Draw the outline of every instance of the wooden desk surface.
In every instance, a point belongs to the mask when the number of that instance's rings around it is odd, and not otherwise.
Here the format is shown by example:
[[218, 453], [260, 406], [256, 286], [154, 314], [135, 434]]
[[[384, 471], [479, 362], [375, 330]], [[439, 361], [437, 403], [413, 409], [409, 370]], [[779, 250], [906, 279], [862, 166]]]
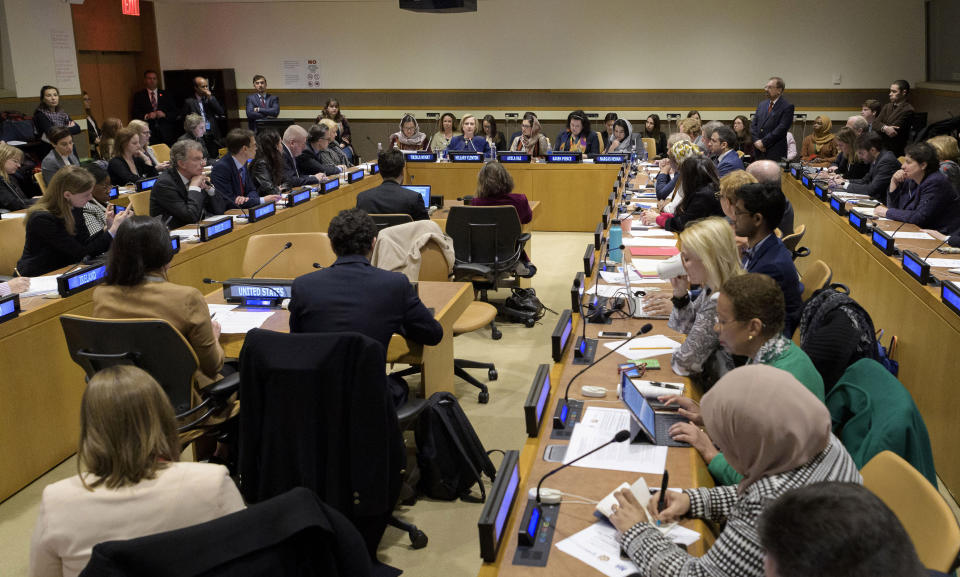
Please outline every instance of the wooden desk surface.
[[[0, 501], [5, 499], [74, 453], [79, 436], [79, 405], [84, 386], [83, 371], [70, 360], [58, 317], [62, 314], [90, 315], [92, 311], [92, 289], [64, 299], [37, 297], [23, 300], [23, 313], [17, 318], [0, 324], [0, 364], [4, 369], [4, 376], [0, 384], [0, 489]], [[253, 224], [237, 225], [233, 232], [206, 243], [183, 243], [180, 253], [174, 257], [167, 275], [172, 282], [193, 286], [206, 292], [210, 287], [201, 283], [204, 277], [223, 279], [242, 275], [242, 261], [248, 237], [255, 234], [272, 233], [325, 231], [330, 221], [340, 210], [355, 206], [357, 193], [382, 183], [380, 176], [368, 177], [354, 185], [342, 185], [338, 190], [295, 207], [278, 211], [275, 216]], [[15, 220], [0, 220], [0, 227], [7, 224], [23, 226]], [[0, 238], [0, 245], [6, 246], [4, 238]]]
[[[558, 403], [562, 401], [567, 384], [585, 366], [572, 364], [575, 340], [583, 329], [579, 315], [574, 310], [574, 326], [563, 362], [554, 364], [549, 375], [554, 384], [539, 436], [527, 440], [521, 452], [519, 463], [522, 490], [518, 491], [505, 531], [497, 560], [481, 567], [479, 577], [541, 575], [592, 575], [600, 573], [581, 561], [556, 549], [555, 544], [596, 522], [593, 505], [569, 503], [562, 503], [547, 567], [542, 568], [513, 565], [512, 561], [517, 545], [518, 524], [527, 502], [528, 491], [536, 486], [542, 476], [560, 464], [545, 461], [543, 457], [548, 446], [569, 442], [550, 439], [551, 425], [550, 418]], [[579, 468], [573, 466], [551, 478], [545, 485], [584, 497], [589, 500], [600, 500], [623, 482], [632, 482], [642, 475], [650, 487], [659, 486], [662, 476], [609, 470]], [[617, 365], [627, 360], [618, 353], [613, 353], [580, 376], [570, 391], [570, 398], [585, 401], [585, 407], [594, 406], [623, 408], [616, 396], [618, 379]], [[673, 487], [711, 487], [714, 482], [696, 449], [669, 447], [666, 466]], [[587, 338], [595, 338], [599, 330], [628, 331], [635, 333], [648, 321], [655, 326], [649, 334], [662, 334], [679, 341], [685, 337], [668, 328], [666, 320], [617, 319], [608, 325], [588, 324], [586, 330]], [[716, 539], [712, 528], [701, 520], [686, 520], [683, 525], [701, 533], [702, 538], [688, 549], [692, 555], [702, 555]], [[692, 389], [687, 379], [678, 376], [670, 369], [670, 354], [657, 357], [661, 364], [661, 370], [648, 372], [644, 378], [688, 383], [688, 391], [695, 398], [699, 398], [699, 392]], [[610, 392], [602, 399], [583, 397], [579, 389], [584, 385], [604, 386]], [[600, 340], [596, 359], [609, 351]], [[667, 283], [659, 285], [643, 285], [645, 289], [653, 286], [670, 287]], [[593, 278], [588, 278], [588, 285], [597, 281]], [[626, 259], [630, 258], [630, 251], [625, 251]]]
[[[833, 270], [833, 282], [843, 283], [851, 289], [851, 294], [870, 314], [876, 328], [884, 330], [884, 344], [888, 344], [891, 335], [897, 335], [900, 342], [893, 357], [900, 362], [899, 378], [911, 393], [923, 417], [929, 432], [937, 471], [949, 489], [956, 494], [960, 489], [960, 458], [956, 457], [955, 448], [960, 441], [960, 397], [955, 392], [956, 374], [951, 359], [960, 348], [960, 317], [941, 303], [939, 288], [922, 286], [902, 269], [900, 258], [887, 256], [873, 246], [868, 235], [859, 232], [790, 176], [785, 174], [783, 178], [783, 190], [794, 206], [797, 224], [806, 224], [806, 233], [799, 245], [811, 248], [811, 256], [796, 261], [801, 274], [816, 259], [824, 260]], [[939, 241], [898, 239], [896, 246], [913, 250], [923, 259]], [[933, 268], [931, 272], [937, 277], [956, 280], [960, 278], [942, 268]], [[891, 231], [901, 224], [889, 221], [878, 222], [880, 228]], [[933, 253], [933, 257], [955, 259], [960, 267], [958, 256]], [[917, 226], [906, 224], [900, 231], [918, 231]]]

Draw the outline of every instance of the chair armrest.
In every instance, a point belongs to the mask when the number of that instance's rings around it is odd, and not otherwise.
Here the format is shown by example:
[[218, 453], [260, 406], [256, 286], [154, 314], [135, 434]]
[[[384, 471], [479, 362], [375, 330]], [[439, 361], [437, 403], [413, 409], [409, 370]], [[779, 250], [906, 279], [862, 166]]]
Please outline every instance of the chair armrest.
[[492, 278], [496, 271], [491, 267], [486, 265], [471, 263], [456, 263], [453, 268], [454, 278], [457, 279], [467, 278], [481, 276], [481, 277]]
[[524, 244], [531, 239], [531, 234], [529, 233], [523, 233], [517, 238], [518, 244]]
[[219, 380], [204, 388], [200, 392], [204, 397], [212, 399], [214, 403], [221, 406], [225, 404], [229, 397], [239, 390], [240, 378], [240, 373], [238, 372], [229, 375]]
[[401, 430], [405, 430], [409, 427], [411, 423], [415, 421], [427, 406], [427, 400], [419, 398], [409, 398], [407, 402], [397, 409], [397, 416], [399, 425]]

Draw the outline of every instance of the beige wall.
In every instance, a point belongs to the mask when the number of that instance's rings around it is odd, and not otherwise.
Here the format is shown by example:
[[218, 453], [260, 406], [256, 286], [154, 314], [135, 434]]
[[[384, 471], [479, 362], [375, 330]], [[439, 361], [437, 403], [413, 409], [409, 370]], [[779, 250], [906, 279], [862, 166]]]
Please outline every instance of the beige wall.
[[[279, 89], [280, 60], [291, 57], [320, 57], [325, 88], [760, 88], [770, 75], [782, 75], [791, 88], [876, 88], [902, 76], [913, 82], [921, 79], [924, 54], [922, 0], [874, 0], [867, 10], [862, 3], [813, 0], [802, 2], [771, 2], [767, 0], [732, 0], [728, 2], [624, 0], [480, 0], [477, 13], [434, 15], [399, 11], [397, 0], [372, 0], [361, 2], [197, 2], [163, 0], [156, 5], [162, 68], [236, 68], [238, 81], [262, 72]], [[832, 73], [842, 74], [842, 85], [832, 85]]]

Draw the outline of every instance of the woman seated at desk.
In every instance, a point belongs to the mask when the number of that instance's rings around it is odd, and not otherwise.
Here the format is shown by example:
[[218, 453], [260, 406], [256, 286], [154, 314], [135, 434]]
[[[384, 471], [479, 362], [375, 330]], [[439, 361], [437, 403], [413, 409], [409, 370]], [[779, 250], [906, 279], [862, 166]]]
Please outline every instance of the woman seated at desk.
[[429, 149], [434, 152], [440, 152], [447, 149], [454, 135], [454, 130], [457, 120], [454, 114], [447, 112], [440, 117], [437, 127], [437, 131], [432, 137], [429, 143]]
[[349, 163], [352, 165], [355, 153], [352, 147], [352, 137], [350, 125], [346, 118], [341, 111], [339, 101], [334, 98], [330, 98], [325, 103], [324, 108], [321, 114], [317, 119], [317, 123], [321, 123], [325, 119], [332, 121], [335, 125], [335, 144], [341, 151]]
[[803, 142], [801, 151], [802, 159], [814, 166], [827, 166], [836, 161], [839, 150], [836, 144], [836, 136], [831, 132], [832, 122], [828, 117], [821, 115], [816, 117], [813, 125], [814, 133], [806, 137]]
[[321, 146], [317, 156], [324, 165], [333, 165], [339, 167], [343, 172], [354, 165], [346, 155], [343, 148], [336, 144], [337, 130], [337, 124], [330, 119], [324, 118], [318, 123], [322, 126], [326, 126], [328, 131], [328, 135], [326, 139], [319, 143]]
[[936, 230], [944, 234], [951, 234], [960, 227], [960, 202], [955, 191], [946, 176], [939, 171], [939, 163], [936, 151], [931, 145], [924, 142], [907, 146], [901, 170], [897, 171], [891, 179], [888, 191], [888, 206], [880, 205], [874, 209], [874, 215], [897, 221], [914, 224], [921, 228]]
[[322, 181], [321, 175], [337, 175], [345, 169], [345, 165], [338, 166], [331, 164], [325, 164], [320, 153], [331, 146], [336, 146], [329, 124], [314, 124], [308, 131], [306, 146], [301, 154], [296, 159], [297, 169], [302, 174], [320, 175], [316, 178]]
[[655, 142], [656, 152], [656, 156], [661, 157], [666, 154], [667, 148], [667, 135], [661, 131], [661, 121], [658, 114], [650, 114], [645, 121], [644, 130], [641, 136], [644, 138], [652, 138]]
[[[734, 367], [732, 356], [721, 348], [718, 336], [714, 329], [719, 289], [731, 278], [743, 274], [732, 228], [724, 218], [714, 217], [695, 222], [680, 233], [679, 241], [681, 260], [687, 275], [671, 279], [673, 291], [672, 298], [657, 296], [645, 297], [644, 309], [654, 316], [669, 316], [668, 327], [687, 336], [683, 344], [673, 354], [671, 363], [673, 371], [679, 375], [688, 377], [703, 390], [707, 390], [722, 376]], [[691, 297], [691, 285], [701, 285], [701, 290], [695, 297]]]
[[208, 463], [178, 462], [181, 452], [174, 413], [166, 394], [151, 376], [139, 368], [120, 365], [97, 372], [86, 386], [81, 403], [81, 428], [78, 455], [78, 475], [49, 485], [44, 490], [30, 549], [30, 576], [35, 577], [75, 577], [85, 568], [96, 544], [106, 541], [131, 539], [203, 523], [243, 509], [243, 500], [225, 467]]
[[23, 151], [4, 142], [0, 142], [0, 212], [11, 212], [25, 209], [33, 204], [33, 198], [26, 195], [20, 187], [15, 175], [20, 168], [23, 158]]
[[526, 152], [533, 157], [543, 157], [550, 149], [550, 143], [548, 138], [541, 133], [542, 129], [537, 117], [531, 113], [525, 114], [521, 123], [521, 134], [513, 139], [510, 148], [511, 151]]
[[429, 141], [425, 133], [421, 132], [417, 121], [412, 114], [405, 114], [401, 119], [399, 126], [400, 130], [394, 133], [390, 136], [389, 145], [394, 148], [397, 148], [403, 151], [418, 151], [426, 149]]
[[957, 139], [949, 135], [938, 135], [925, 141], [936, 150], [939, 162], [939, 170], [946, 176], [953, 186], [956, 191], [960, 194], [960, 165], [956, 162], [960, 156]]
[[113, 183], [122, 186], [128, 184], [133, 184], [142, 179], [157, 176], [158, 172], [151, 164], [149, 160], [143, 152], [138, 135], [135, 129], [128, 127], [118, 131], [115, 143], [115, 156], [109, 161], [108, 172]]
[[[514, 188], [514, 182], [512, 177], [505, 167], [499, 162], [489, 162], [483, 166], [479, 172], [476, 195], [471, 201], [471, 206], [513, 206], [516, 210], [521, 224], [526, 224], [532, 221], [532, 211], [527, 198], [524, 194], [512, 192]], [[517, 272], [519, 276], [526, 278], [534, 276], [537, 270], [525, 252], [521, 256], [521, 262]]]
[[861, 179], [866, 175], [870, 168], [869, 164], [861, 161], [857, 152], [856, 142], [857, 136], [853, 129], [845, 126], [839, 130], [836, 136], [836, 144], [838, 149], [838, 153], [834, 166], [829, 167], [829, 172], [835, 173], [848, 180], [855, 179]]
[[[620, 118], [615, 121], [613, 127], [613, 133], [606, 152], [611, 153], [620, 153], [631, 152], [631, 149], [636, 150], [638, 146], [636, 138], [633, 132], [632, 124], [628, 120]], [[640, 141], [639, 146], [645, 146]]]
[[74, 144], [72, 136], [69, 130], [64, 127], [55, 127], [50, 129], [46, 135], [53, 147], [50, 151], [43, 159], [41, 165], [42, 173], [42, 177], [45, 183], [49, 183], [53, 178], [57, 171], [66, 166], [73, 165], [80, 165], [79, 160], [74, 153]]
[[220, 325], [212, 320], [204, 296], [195, 288], [167, 282], [166, 272], [173, 255], [169, 234], [166, 227], [158, 219], [146, 216], [134, 216], [120, 227], [107, 259], [107, 273], [104, 283], [95, 289], [93, 295], [93, 317], [113, 319], [132, 318], [158, 318], [170, 322], [193, 347], [199, 362], [199, 372], [211, 382], [216, 378], [223, 364], [224, 354], [219, 342]]
[[483, 134], [487, 141], [492, 151], [503, 151], [507, 150], [506, 138], [503, 133], [498, 130], [497, 124], [493, 115], [486, 114], [482, 121]]
[[281, 137], [275, 130], [265, 130], [256, 135], [257, 147], [257, 152], [250, 168], [254, 183], [258, 194], [261, 198], [265, 196], [280, 194], [284, 171], [284, 166], [281, 148]]
[[207, 149], [205, 136], [206, 132], [206, 122], [202, 116], [195, 113], [187, 114], [184, 120], [184, 127], [185, 133], [180, 136], [177, 140], [192, 140], [200, 144], [204, 159], [211, 164], [216, 160], [217, 154], [211, 154]]
[[[758, 577], [764, 575], [764, 556], [757, 529], [758, 518], [767, 506], [788, 490], [822, 481], [863, 483], [857, 467], [839, 440], [831, 432], [831, 418], [826, 406], [786, 371], [769, 366], [757, 365], [735, 369], [722, 378], [702, 399], [702, 423], [708, 435], [721, 446], [730, 465], [745, 478], [736, 486], [687, 489], [681, 492], [668, 491], [665, 497], [666, 505], [662, 512], [657, 512], [658, 494], [651, 495], [646, 512], [630, 491], [617, 491], [618, 503], [609, 519], [618, 530], [617, 540], [643, 575], [676, 576], [727, 575], [741, 577]], [[684, 518], [698, 518], [726, 524], [712, 547], [701, 558], [691, 556], [663, 534], [657, 526], [647, 521], [648, 511], [654, 519], [669, 523]]]
[[48, 185], [43, 196], [27, 213], [25, 243], [22, 255], [17, 265], [17, 271], [23, 276], [31, 277], [44, 275], [56, 270], [79, 262], [85, 257], [97, 256], [108, 250], [120, 224], [132, 213], [128, 210], [115, 215], [113, 207], [108, 207], [105, 214], [105, 229], [95, 234], [89, 234], [82, 210], [91, 200], [96, 181], [89, 171], [79, 166], [69, 166], [59, 171]]
[[[150, 141], [152, 133], [148, 123], [142, 120], [135, 119], [128, 122], [128, 128], [132, 129], [137, 133], [141, 151], [146, 159], [148, 164], [155, 169], [158, 173], [169, 168], [169, 161], [164, 162], [160, 162], [150, 145]], [[204, 149], [204, 158], [207, 158], [206, 153], [206, 149]]]
[[[717, 302], [715, 327], [721, 345], [731, 354], [747, 357], [747, 364], [763, 364], [787, 371], [823, 403], [825, 396], [823, 379], [805, 352], [782, 334], [785, 320], [785, 303], [782, 290], [770, 276], [760, 274], [748, 273], [731, 278], [723, 285]], [[699, 452], [716, 482], [721, 485], [733, 485], [743, 480], [743, 475], [735, 471], [715, 446], [708, 434], [692, 423], [676, 423], [670, 429], [671, 438], [691, 444]], [[661, 399], [681, 407], [682, 414], [695, 423], [701, 421], [698, 405], [689, 398], [675, 396]]]
[[450, 142], [447, 148], [448, 151], [461, 151], [482, 152], [486, 157], [490, 152], [490, 148], [486, 139], [482, 136], [476, 135], [477, 121], [475, 117], [471, 114], [467, 114], [461, 119], [460, 124], [461, 134], [453, 137]]
[[101, 137], [99, 148], [100, 158], [106, 161], [116, 156], [116, 138], [117, 134], [123, 127], [120, 119], [113, 117], [108, 117], [103, 123]]
[[[679, 166], [688, 156], [701, 154], [699, 147], [694, 146], [688, 134], [681, 133], [673, 133], [667, 141], [667, 156], [658, 161], [659, 169], [655, 182], [655, 190], [658, 201], [664, 201], [671, 197], [676, 189], [678, 180]], [[679, 142], [686, 143], [678, 146]]]
[[658, 225], [669, 231], [680, 232], [689, 223], [711, 216], [722, 216], [723, 212], [717, 197], [719, 189], [719, 177], [713, 161], [706, 156], [694, 155], [680, 163], [678, 187], [682, 187], [682, 198], [674, 211], [668, 203], [661, 212], [651, 209], [644, 212], [641, 219], [645, 225], [652, 220]]
[[556, 150], [561, 151], [580, 152], [584, 154], [599, 154], [603, 149], [599, 133], [592, 132], [589, 118], [583, 110], [576, 110], [568, 116], [567, 130], [561, 132], [557, 139]]

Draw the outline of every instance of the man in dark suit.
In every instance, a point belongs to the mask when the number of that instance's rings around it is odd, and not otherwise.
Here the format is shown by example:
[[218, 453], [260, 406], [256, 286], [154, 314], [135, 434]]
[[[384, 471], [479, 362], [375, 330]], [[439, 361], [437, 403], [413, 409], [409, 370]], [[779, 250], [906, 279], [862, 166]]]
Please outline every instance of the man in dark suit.
[[204, 161], [202, 147], [196, 141], [184, 140], [175, 143], [170, 152], [171, 167], [159, 177], [152, 190], [150, 198], [150, 215], [163, 219], [170, 218], [169, 227], [173, 229], [198, 222], [204, 213], [204, 206], [208, 197], [216, 193], [210, 181], [203, 173]]
[[852, 179], [848, 181], [836, 176], [831, 184], [840, 187], [849, 192], [859, 194], [866, 194], [886, 205], [886, 197], [891, 178], [901, 166], [899, 161], [893, 152], [884, 149], [883, 139], [878, 132], [869, 132], [861, 135], [857, 140], [857, 152], [862, 162], [869, 163], [870, 167], [866, 175], [860, 179]]
[[771, 77], [764, 88], [768, 99], [759, 104], [751, 124], [751, 132], [756, 139], [754, 145], [756, 158], [778, 161], [787, 156], [787, 148], [786, 135], [792, 125], [794, 117], [794, 105], [782, 97], [785, 85], [781, 77]]
[[175, 141], [178, 131], [176, 125], [176, 107], [172, 98], [166, 95], [163, 90], [158, 88], [158, 74], [152, 70], [147, 70], [144, 74], [144, 81], [145, 89], [134, 94], [132, 113], [133, 118], [146, 121], [151, 129], [151, 144], [164, 143], [170, 145]]
[[871, 124], [872, 131], [880, 133], [883, 139], [884, 148], [888, 149], [896, 156], [903, 155], [909, 135], [910, 128], [914, 114], [914, 108], [906, 101], [910, 92], [910, 84], [905, 80], [897, 80], [890, 86], [889, 97], [889, 102], [883, 106]]
[[715, 158], [718, 174], [722, 177], [736, 170], [743, 170], [744, 166], [742, 161], [736, 150], [738, 138], [734, 130], [726, 125], [721, 125], [713, 130], [711, 134], [705, 135], [707, 146], [710, 156]]
[[222, 214], [227, 210], [239, 208], [251, 208], [263, 203], [280, 200], [280, 195], [259, 196], [254, 182], [250, 174], [248, 162], [255, 157], [257, 149], [255, 134], [249, 129], [232, 129], [226, 137], [227, 154], [215, 163], [211, 172], [211, 180], [217, 192], [211, 204], [213, 213]]
[[267, 82], [264, 76], [258, 74], [253, 77], [253, 83], [256, 93], [246, 96], [246, 113], [248, 120], [248, 125], [250, 130], [256, 131], [256, 121], [261, 119], [274, 118], [278, 117], [280, 109], [279, 104], [279, 98], [266, 92], [267, 86]]
[[405, 275], [372, 267], [368, 260], [376, 240], [377, 228], [372, 218], [364, 211], [357, 209], [343, 210], [331, 220], [328, 231], [329, 238], [337, 259], [331, 267], [304, 275], [294, 280], [289, 308], [291, 333], [355, 331], [377, 340], [386, 350], [392, 334], [399, 333], [412, 341], [432, 346], [439, 343], [443, 335], [443, 329], [419, 299], [415, 290]]
[[799, 323], [803, 305], [802, 300], [803, 286], [793, 262], [791, 252], [773, 232], [782, 218], [786, 203], [785, 196], [779, 188], [771, 185], [757, 183], [744, 185], [736, 191], [735, 216], [734, 226], [736, 235], [747, 238], [747, 247], [744, 251], [742, 265], [747, 272], [765, 274], [773, 278], [783, 290], [786, 307], [784, 335], [790, 337]]
[[[217, 119], [225, 116], [224, 109], [210, 90], [208, 79], [199, 76], [194, 78], [194, 97], [186, 99], [181, 117], [181, 121], [189, 114], [193, 113], [198, 114], [205, 120], [207, 144], [208, 150], [217, 150], [220, 146], [221, 135]], [[211, 148], [210, 144], [217, 144]]]
[[[781, 178], [783, 171], [778, 163], [770, 160], [758, 160], [751, 163], [746, 167], [746, 171], [757, 179], [760, 183], [773, 185], [782, 192]], [[786, 203], [783, 216], [778, 226], [783, 237], [794, 233], [795, 212], [789, 199], [785, 199]]]
[[303, 127], [293, 124], [287, 128], [284, 132], [281, 144], [281, 151], [284, 165], [283, 184], [290, 188], [317, 184], [326, 179], [323, 171], [312, 175], [300, 173], [296, 160], [305, 149], [308, 133]]
[[378, 163], [383, 182], [380, 186], [361, 192], [357, 197], [357, 208], [361, 209], [370, 214], [408, 214], [415, 220], [424, 220], [429, 217], [422, 198], [418, 193], [402, 186], [405, 163], [404, 155], [399, 149], [391, 148], [378, 153]]

